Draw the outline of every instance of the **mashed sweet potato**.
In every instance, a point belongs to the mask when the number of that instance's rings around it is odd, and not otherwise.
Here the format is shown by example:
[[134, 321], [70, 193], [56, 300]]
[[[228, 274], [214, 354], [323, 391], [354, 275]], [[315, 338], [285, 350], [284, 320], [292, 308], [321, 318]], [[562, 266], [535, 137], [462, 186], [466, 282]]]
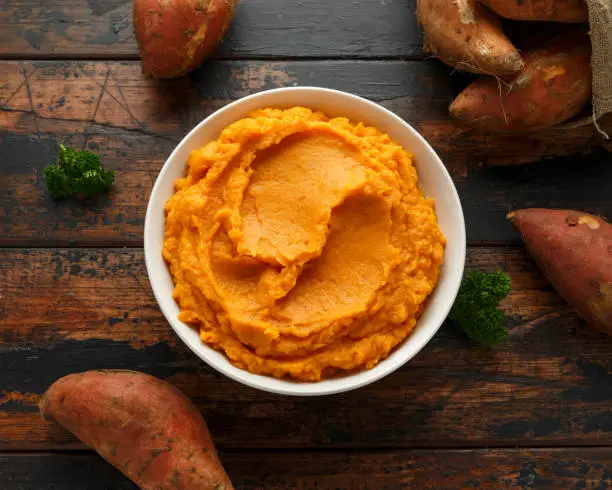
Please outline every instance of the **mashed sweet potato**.
[[180, 320], [199, 328], [202, 341], [225, 353], [235, 366], [260, 374], [315, 382], [336, 372], [373, 367], [412, 332], [425, 302], [437, 282], [446, 240], [439, 230], [432, 200], [425, 198], [417, 186], [417, 174], [410, 154], [377, 129], [297, 107], [288, 110], [262, 109], [227, 127], [218, 139], [189, 155], [187, 177], [176, 182], [176, 194], [166, 203], [166, 228], [163, 252], [175, 281], [174, 296], [181, 309]]

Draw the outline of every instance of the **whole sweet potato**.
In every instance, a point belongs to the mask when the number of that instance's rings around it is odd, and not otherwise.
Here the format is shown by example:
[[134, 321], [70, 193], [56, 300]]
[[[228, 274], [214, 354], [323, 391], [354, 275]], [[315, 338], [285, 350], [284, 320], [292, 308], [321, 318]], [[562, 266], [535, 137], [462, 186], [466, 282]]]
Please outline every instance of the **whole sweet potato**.
[[144, 73], [157, 78], [172, 78], [184, 75], [198, 66], [216, 49], [226, 31], [233, 14], [237, 0], [134, 0], [134, 26], [142, 60]]
[[451, 104], [450, 109], [451, 116], [470, 126], [489, 131], [500, 132], [525, 131], [550, 127], [568, 119], [579, 113], [588, 103], [591, 92], [590, 43], [587, 34], [582, 31], [574, 31], [528, 52], [525, 58], [525, 68], [504, 83], [491, 77], [481, 77], [462, 91]]
[[546, 21], [566, 23], [575, 23], [588, 22], [588, 9], [584, 0], [478, 0], [499, 15], [506, 18], [511, 19], [527, 21]]
[[509, 213], [508, 218], [519, 233], [527, 249], [548, 279], [563, 298], [588, 322], [605, 333], [612, 335], [612, 225], [604, 220], [592, 215], [572, 210], [525, 209]]
[[447, 64], [461, 70], [476, 73], [498, 75], [508, 75], [518, 71], [524, 66], [520, 54], [503, 32], [500, 21], [494, 14], [474, 0], [417, 0], [417, 14], [424, 32], [424, 47]]
[[91, 447], [143, 489], [169, 489], [228, 490], [233, 487], [219, 460], [203, 418], [187, 397], [171, 385], [146, 374], [127, 371], [91, 371], [64, 377], [57, 381], [48, 389], [40, 403], [41, 414], [48, 420], [57, 422]]

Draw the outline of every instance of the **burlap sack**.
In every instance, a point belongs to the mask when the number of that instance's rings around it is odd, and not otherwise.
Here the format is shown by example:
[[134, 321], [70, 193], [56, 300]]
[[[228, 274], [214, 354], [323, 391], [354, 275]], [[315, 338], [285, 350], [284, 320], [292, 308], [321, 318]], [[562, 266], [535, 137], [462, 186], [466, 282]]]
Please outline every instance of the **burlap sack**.
[[612, 0], [586, 0], [589, 12], [590, 33], [592, 48], [591, 64], [593, 77], [592, 82], [592, 97], [593, 113], [592, 118], [587, 118], [573, 124], [580, 125], [594, 123], [599, 131], [607, 137], [597, 124], [597, 120], [602, 116], [612, 111]]

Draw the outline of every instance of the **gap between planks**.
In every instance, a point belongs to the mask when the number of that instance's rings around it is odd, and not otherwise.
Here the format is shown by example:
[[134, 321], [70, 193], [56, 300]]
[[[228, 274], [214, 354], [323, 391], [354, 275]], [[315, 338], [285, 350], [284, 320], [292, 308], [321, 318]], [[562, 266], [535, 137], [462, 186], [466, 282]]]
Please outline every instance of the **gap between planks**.
[[[388, 56], [380, 55], [312, 56], [282, 56], [272, 55], [264, 56], [225, 56], [211, 57], [205, 61], [241, 61], [264, 62], [294, 62], [298, 61], [309, 62], [336, 61], [408, 61], [421, 62], [436, 58], [430, 55], [392, 55]], [[100, 54], [84, 53], [78, 53], [43, 53], [39, 54], [31, 53], [16, 53], [0, 54], [0, 61], [55, 61], [59, 62], [78, 61], [140, 61], [140, 57], [137, 53], [132, 54], [118, 53], [114, 55], [107, 53]]]
[[[595, 451], [612, 449], [612, 445], [561, 445], [557, 446], [545, 445], [518, 446], [514, 445], [476, 446], [452, 446], [434, 447], [424, 446], [412, 447], [408, 446], [378, 447], [358, 447], [353, 446], [324, 448], [231, 448], [227, 447], [218, 450], [224, 454], [311, 454], [343, 454], [350, 453], [363, 455], [372, 454], [399, 454], [408, 452], [415, 453], [427, 453], [436, 452], [441, 453], [464, 452], [484, 453], [496, 451], [513, 452], [531, 451], [536, 452], [558, 452], [566, 450], [574, 450]], [[39, 449], [27, 450], [0, 450], [0, 456], [64, 455], [76, 456], [83, 455], [90, 455], [95, 453], [94, 449], [80, 448], [75, 449], [67, 448], [65, 449], [53, 449], [43, 450]]]

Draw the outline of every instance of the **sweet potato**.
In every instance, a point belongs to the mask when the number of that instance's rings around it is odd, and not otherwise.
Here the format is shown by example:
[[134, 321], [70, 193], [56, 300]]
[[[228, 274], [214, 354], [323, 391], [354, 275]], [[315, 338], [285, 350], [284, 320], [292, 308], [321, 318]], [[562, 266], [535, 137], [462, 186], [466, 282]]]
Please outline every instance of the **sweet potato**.
[[134, 25], [143, 65], [143, 73], [158, 78], [172, 78], [182, 76], [200, 65], [217, 47], [226, 31], [234, 11], [237, 0], [134, 0]]
[[509, 213], [508, 218], [519, 233], [527, 249], [548, 279], [563, 298], [588, 322], [605, 333], [612, 335], [612, 225], [604, 220], [592, 215], [572, 210], [525, 209]]
[[57, 422], [91, 447], [143, 489], [167, 489], [230, 490], [232, 486], [218, 458], [205, 422], [200, 414], [187, 397], [171, 385], [146, 374], [127, 371], [90, 371], [64, 377], [57, 381], [48, 389], [40, 403], [41, 414], [48, 420]]
[[447, 64], [461, 70], [476, 73], [498, 75], [508, 75], [519, 71], [523, 65], [521, 55], [504, 34], [498, 17], [474, 0], [418, 0], [417, 14], [424, 32], [424, 47]]
[[524, 131], [550, 127], [568, 119], [579, 113], [588, 102], [591, 94], [590, 43], [585, 32], [571, 32], [527, 53], [524, 70], [509, 79], [506, 84], [492, 77], [481, 77], [462, 91], [451, 104], [450, 109], [451, 116], [470, 126], [489, 131], [502, 132]]
[[566, 23], [577, 23], [588, 22], [588, 9], [584, 0], [478, 0], [500, 16], [510, 19], [528, 21], [546, 21]]

